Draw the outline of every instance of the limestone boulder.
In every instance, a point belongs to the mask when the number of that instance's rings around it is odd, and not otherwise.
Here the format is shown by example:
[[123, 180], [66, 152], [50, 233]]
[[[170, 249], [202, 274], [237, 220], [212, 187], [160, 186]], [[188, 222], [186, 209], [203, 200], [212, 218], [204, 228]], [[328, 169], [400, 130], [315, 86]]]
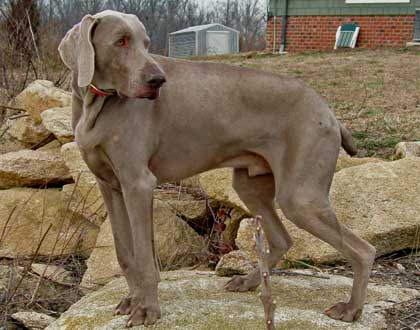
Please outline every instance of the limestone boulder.
[[55, 318], [50, 316], [46, 314], [34, 312], [17, 312], [11, 315], [12, 319], [13, 319], [24, 325], [26, 329], [33, 330], [40, 330], [45, 329], [45, 328], [56, 320]]
[[27, 145], [35, 145], [40, 142], [44, 140], [51, 134], [42, 124], [36, 123], [34, 119], [30, 117], [23, 117], [17, 119], [10, 123], [10, 127], [9, 132], [11, 136], [24, 143]]
[[189, 177], [184, 179], [180, 182], [182, 186], [184, 186], [192, 188], [200, 188], [199, 175], [195, 175], [197, 176]]
[[[175, 199], [171, 200], [167, 200], [168, 206], [173, 208], [174, 211], [181, 216], [185, 217], [193, 221], [196, 219], [200, 219], [207, 218], [208, 214], [207, 203], [206, 205], [206, 200], [180, 200]], [[155, 193], [154, 197], [156, 200], [160, 200], [160, 193]]]
[[37, 149], [37, 150], [41, 151], [50, 150], [58, 150], [59, 153], [62, 145], [59, 141], [55, 139], [55, 140], [52, 141], [48, 143]]
[[[186, 330], [248, 330], [265, 329], [263, 308], [256, 292], [238, 293], [227, 292], [222, 289], [227, 279], [214, 276], [213, 272], [177, 271], [162, 273], [159, 288], [159, 295], [162, 312], [162, 318], [152, 328], [156, 330], [181, 329]], [[404, 289], [370, 284], [364, 312], [360, 320], [352, 324], [333, 320], [323, 314], [323, 310], [335, 302], [343, 299], [351, 290], [352, 279], [339, 276], [331, 276], [328, 280], [299, 275], [287, 277], [272, 276], [272, 291], [277, 303], [275, 316], [276, 328], [291, 330], [378, 330], [387, 328], [386, 319], [380, 310], [384, 307], [412, 299], [419, 294], [416, 290]], [[90, 330], [118, 330], [123, 329], [128, 318], [127, 316], [113, 316], [114, 307], [128, 294], [125, 278], [116, 279], [100, 290], [86, 296], [76, 303], [55, 322], [49, 326], [46, 330], [73, 330], [77, 329]], [[143, 326], [132, 328], [140, 330]]]
[[223, 168], [219, 169], [213, 170], [200, 174], [199, 179], [200, 184], [207, 196], [221, 202], [226, 205], [230, 206], [250, 215], [245, 205], [239, 197], [235, 191], [232, 186], [232, 178], [233, 170], [230, 168]]
[[98, 229], [83, 217], [68, 210], [66, 205], [62, 203], [60, 189], [46, 189], [15, 188], [6, 190], [0, 190], [0, 228], [4, 228], [0, 248], [0, 257], [11, 258], [22, 256], [31, 256], [39, 249], [38, 256], [58, 256], [71, 253], [75, 253], [85, 257], [89, 255], [95, 245]]
[[[194, 265], [203, 262], [207, 258], [205, 240], [194, 231], [181, 217], [186, 218], [177, 211], [177, 205], [176, 201], [161, 201], [158, 195], [154, 201], [153, 217], [154, 225], [155, 245], [158, 259], [161, 269], [171, 269]], [[109, 219], [102, 224], [95, 248], [87, 262], [88, 268], [84, 276], [81, 286], [85, 289], [94, 289], [101, 285], [107, 283], [116, 276], [121, 275], [121, 271], [116, 257], [113, 237]], [[185, 203], [181, 203], [183, 208], [187, 209]]]
[[[401, 160], [392, 162], [372, 162], [362, 165], [344, 169], [336, 173], [331, 189], [331, 204], [337, 215], [339, 221], [353, 230], [361, 237], [367, 240], [376, 247], [378, 257], [395, 251], [414, 247], [416, 231], [420, 224], [420, 162], [419, 158], [406, 158]], [[279, 215], [293, 238], [294, 244], [286, 257], [297, 260], [309, 260], [315, 263], [331, 263], [344, 258], [328, 245], [304, 231], [299, 229], [286, 219], [280, 210], [278, 210]], [[238, 232], [236, 244], [251, 256], [252, 260], [256, 260], [253, 252], [253, 229], [244, 222]], [[231, 184], [227, 176], [223, 176], [224, 180], [219, 181], [218, 193], [213, 193], [213, 197], [224, 201], [228, 198], [240, 208], [244, 207], [242, 202], [238, 202], [238, 196], [232, 193], [228, 196], [222, 192], [230, 190], [227, 186]]]
[[250, 257], [244, 251], [236, 250], [222, 256], [216, 267], [215, 271], [217, 276], [226, 276], [241, 275], [245, 275], [249, 273], [255, 266]]
[[106, 208], [99, 190], [96, 185], [96, 183], [92, 185], [90, 190], [88, 189], [84, 190], [79, 187], [78, 182], [73, 184], [68, 184], [63, 186], [61, 195], [63, 203], [67, 205], [71, 211], [78, 214], [82, 216], [95, 225], [99, 227], [105, 221], [107, 214]]
[[254, 236], [255, 230], [255, 225], [252, 224], [252, 218], [246, 218], [241, 221], [240, 226], [238, 230], [236, 240], [236, 244], [238, 248], [249, 256], [253, 263], [258, 263], [258, 256], [256, 248], [256, 244]]
[[62, 160], [60, 154], [57, 150], [44, 151], [20, 150], [21, 151], [12, 152], [0, 155], [0, 188], [4, 189], [12, 187], [23, 186], [31, 187], [45, 185], [49, 185], [61, 183], [70, 182], [71, 178], [69, 171]]
[[117, 276], [121, 276], [122, 272], [117, 260], [111, 226], [108, 219], [101, 225], [95, 246], [89, 258], [86, 262], [87, 269], [83, 277], [81, 284], [81, 290], [87, 291], [95, 289], [109, 282]]
[[399, 159], [409, 157], [420, 157], [420, 141], [415, 141], [417, 142], [401, 142], [396, 145], [395, 150], [395, 154], [397, 159]]
[[54, 86], [52, 82], [44, 80], [37, 80], [33, 82], [14, 99], [12, 105], [25, 109], [28, 114], [39, 124], [41, 123], [41, 113], [47, 109], [58, 107], [70, 106], [72, 97], [70, 93]]
[[[18, 140], [12, 136], [6, 131], [3, 136], [0, 140], [0, 155], [3, 154], [16, 151], [23, 150], [28, 148], [28, 145]], [[4, 124], [0, 129], [4, 132], [7, 128]]]
[[60, 107], [58, 108], [53, 108], [46, 110], [41, 113], [42, 123], [49, 132], [53, 133], [58, 140], [63, 144], [68, 143], [74, 141], [74, 136], [71, 123], [72, 113], [71, 107]]
[[[161, 201], [155, 196], [153, 212], [153, 219], [155, 231], [155, 242], [158, 260], [163, 269], [172, 269], [187, 266], [191, 266], [201, 262], [207, 258], [205, 240], [196, 233], [183, 219], [188, 219], [188, 217], [176, 211], [176, 201], [170, 203]], [[185, 204], [182, 205], [185, 209]]]
[[59, 284], [67, 286], [74, 286], [77, 282], [77, 278], [73, 277], [71, 272], [67, 270], [62, 266], [58, 266], [53, 264], [49, 264], [33, 263], [31, 266], [31, 271], [36, 274], [44, 278], [52, 281]]
[[105, 220], [106, 212], [100, 192], [95, 177], [91, 172], [82, 158], [78, 146], [74, 141], [63, 145], [61, 148], [61, 155], [75, 183], [74, 185], [68, 185], [63, 187], [63, 198], [70, 204], [70, 208], [75, 212], [82, 214], [94, 224], [99, 226]]
[[157, 187], [155, 190], [159, 195], [158, 198], [163, 201], [171, 201], [175, 200], [182, 201], [189, 201], [196, 200], [192, 194], [191, 195], [190, 190], [186, 189], [185, 188], [184, 186], [176, 184], [168, 184], [168, 183]]
[[[371, 163], [342, 170], [335, 175], [331, 190], [331, 198], [332, 206], [341, 222], [353, 230], [361, 237], [367, 240], [376, 247], [378, 257], [395, 251], [414, 247], [416, 231], [420, 224], [420, 159], [407, 158], [402, 160], [391, 162]], [[331, 248], [324, 243], [319, 243], [310, 236], [304, 237], [301, 233], [296, 236], [295, 250], [299, 250], [299, 245], [304, 242], [306, 253], [296, 254], [296, 258], [315, 258], [322, 262], [327, 262], [342, 258]], [[316, 241], [318, 245], [313, 245]]]
[[[222, 168], [213, 170], [200, 174], [198, 178], [200, 186], [201, 186], [206, 194], [210, 197], [223, 202], [233, 207], [238, 208], [244, 211], [247, 209], [243, 202], [240, 200], [232, 186], [232, 181], [233, 169], [229, 168]], [[363, 158], [359, 158], [351, 157], [344, 153], [337, 159], [336, 172], [337, 172], [345, 168], [357, 166], [369, 163], [373, 163], [384, 162], [381, 159], [369, 157]]]
[[229, 213], [229, 216], [225, 219], [224, 223], [226, 226], [225, 230], [221, 233], [221, 238], [222, 242], [232, 245], [234, 245], [240, 225], [240, 224], [246, 216], [245, 214], [238, 209], [233, 208]]
[[351, 157], [347, 155], [340, 155], [340, 156], [337, 160], [336, 168], [336, 172], [337, 172], [343, 169], [351, 167], [358, 166], [368, 163], [376, 163], [383, 162], [383, 160], [378, 158], [370, 157], [359, 158], [355, 157]]

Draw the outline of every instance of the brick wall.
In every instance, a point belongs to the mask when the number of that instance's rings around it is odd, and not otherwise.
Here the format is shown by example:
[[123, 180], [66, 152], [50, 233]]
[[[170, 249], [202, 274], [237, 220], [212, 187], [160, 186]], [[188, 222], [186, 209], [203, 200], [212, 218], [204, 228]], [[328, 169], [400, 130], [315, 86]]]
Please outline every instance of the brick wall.
[[[368, 48], [389, 47], [400, 47], [405, 46], [407, 42], [412, 41], [414, 30], [414, 15], [395, 15], [391, 16], [292, 16], [288, 17], [287, 31], [286, 36], [286, 51], [294, 52], [320, 50], [332, 50], [335, 43], [335, 37], [338, 26], [350, 22], [357, 23], [361, 29], [356, 47]], [[268, 22], [267, 31], [267, 51], [273, 51], [274, 25], [274, 17], [271, 17]], [[274, 50], [278, 51], [280, 47], [282, 23], [282, 17], [277, 17], [276, 45]]]

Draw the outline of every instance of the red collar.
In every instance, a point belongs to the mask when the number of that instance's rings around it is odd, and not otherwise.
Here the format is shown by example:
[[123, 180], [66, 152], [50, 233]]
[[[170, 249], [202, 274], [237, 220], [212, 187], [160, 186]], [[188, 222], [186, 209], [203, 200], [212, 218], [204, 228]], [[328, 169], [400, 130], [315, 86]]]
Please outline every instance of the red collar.
[[114, 90], [102, 90], [96, 87], [92, 84], [89, 85], [90, 91], [94, 94], [95, 94], [99, 96], [104, 96], [102, 97], [116, 95], [116, 91]]

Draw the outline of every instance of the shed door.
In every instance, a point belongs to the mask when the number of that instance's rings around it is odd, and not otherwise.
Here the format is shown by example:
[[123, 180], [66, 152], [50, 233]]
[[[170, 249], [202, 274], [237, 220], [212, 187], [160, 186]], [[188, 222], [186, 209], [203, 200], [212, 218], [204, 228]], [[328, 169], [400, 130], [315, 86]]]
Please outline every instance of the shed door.
[[207, 54], [211, 55], [222, 54], [230, 53], [229, 41], [230, 37], [230, 32], [224, 31], [207, 31]]
[[420, 41], [420, 10], [417, 10], [416, 12], [415, 27], [414, 36], [414, 40], [419, 41]]

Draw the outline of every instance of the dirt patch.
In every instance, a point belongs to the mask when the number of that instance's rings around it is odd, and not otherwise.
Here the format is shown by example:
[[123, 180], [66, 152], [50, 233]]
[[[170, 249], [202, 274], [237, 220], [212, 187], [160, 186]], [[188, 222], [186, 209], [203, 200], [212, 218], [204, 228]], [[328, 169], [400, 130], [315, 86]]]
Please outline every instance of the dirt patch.
[[347, 127], [351, 129], [359, 147], [359, 156], [373, 156], [393, 159], [394, 146], [399, 142], [420, 140], [420, 76], [415, 69], [420, 67], [420, 50], [410, 49], [382, 49], [380, 50], [353, 50], [323, 53], [288, 54], [284, 56], [248, 54], [240, 56], [198, 58], [198, 60], [222, 62], [264, 70], [287, 76], [292, 76], [303, 80], [325, 97], [337, 116]]

